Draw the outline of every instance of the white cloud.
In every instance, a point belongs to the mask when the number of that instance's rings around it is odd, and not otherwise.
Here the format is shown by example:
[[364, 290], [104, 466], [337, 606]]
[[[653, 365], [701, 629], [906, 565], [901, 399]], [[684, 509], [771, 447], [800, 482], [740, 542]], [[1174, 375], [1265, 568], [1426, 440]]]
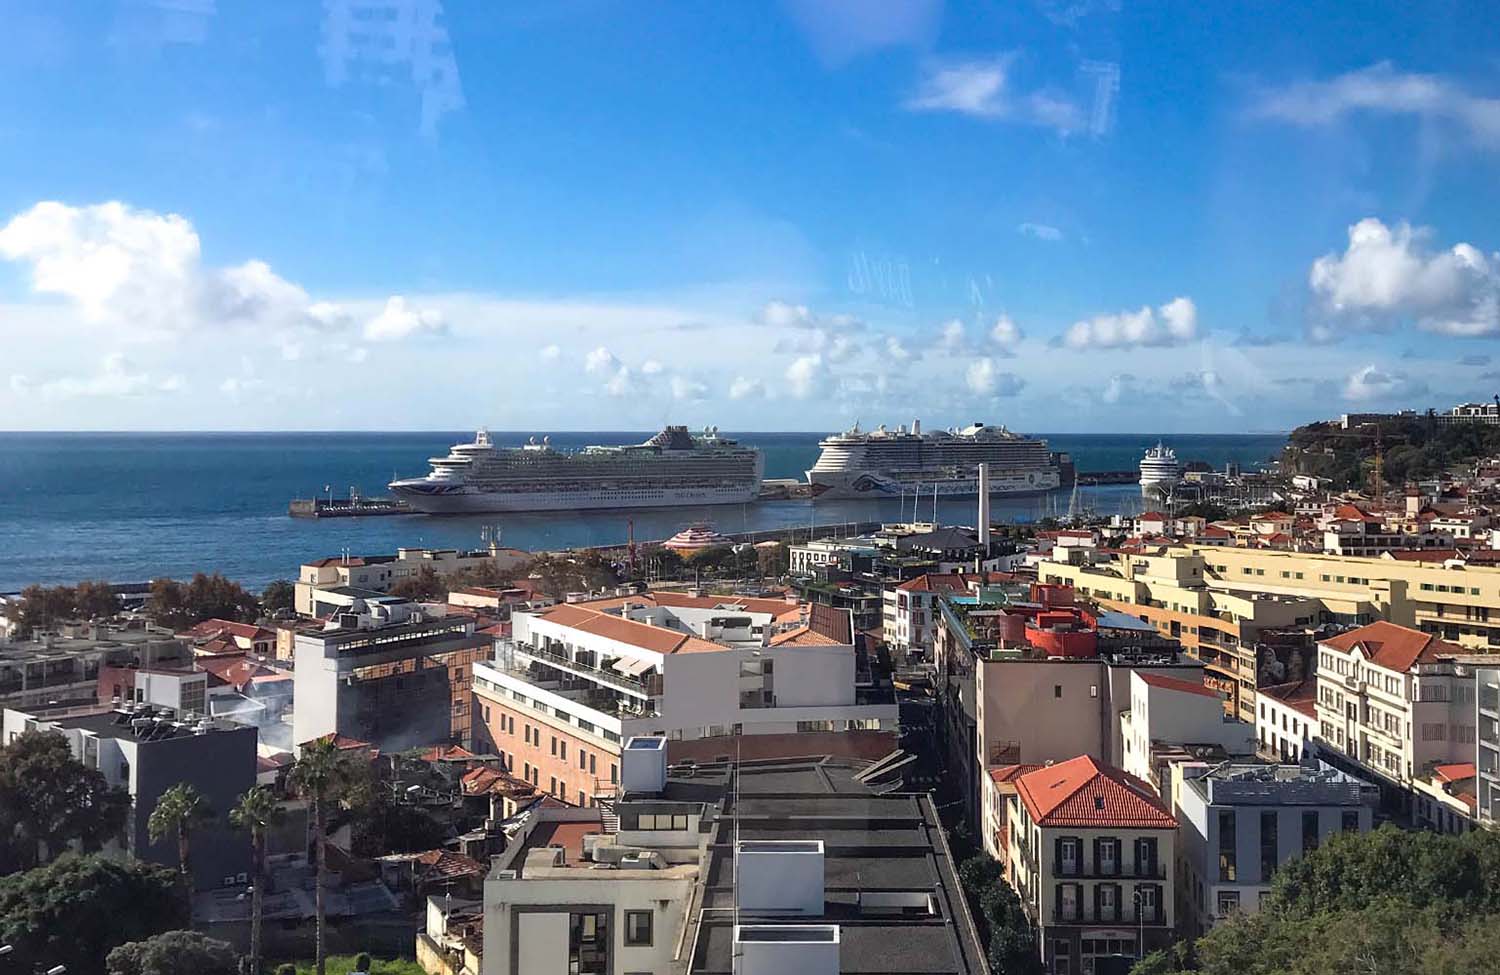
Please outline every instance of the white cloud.
[[138, 369], [121, 354], [114, 353], [105, 357], [94, 374], [83, 376], [64, 376], [35, 383], [26, 376], [17, 374], [10, 377], [10, 389], [19, 396], [38, 396], [46, 400], [61, 400], [81, 398], [115, 398], [136, 396], [152, 392], [177, 392], [185, 386], [182, 376], [173, 375], [158, 379]]
[[550, 344], [543, 347], [539, 352], [539, 357], [546, 362], [554, 362], [560, 359], [562, 352], [561, 348], [556, 344]]
[[1087, 127], [1084, 111], [1074, 102], [1059, 94], [1043, 90], [1020, 92], [1013, 90], [1011, 71], [1015, 58], [1012, 53], [996, 57], [935, 65], [922, 80], [914, 94], [905, 101], [904, 107], [912, 111], [957, 113], [983, 119], [1009, 121], [1049, 128], [1065, 135]]
[[638, 391], [638, 387], [633, 378], [630, 368], [626, 366], [620, 366], [605, 384], [604, 388], [606, 393], [613, 397], [620, 398], [635, 395]]
[[967, 368], [965, 378], [969, 390], [977, 395], [998, 397], [1013, 396], [1019, 393], [1024, 386], [1024, 380], [1012, 373], [1000, 371], [993, 360], [988, 357], [981, 357], [971, 362]]
[[413, 336], [443, 334], [448, 328], [443, 314], [435, 309], [420, 309], [410, 306], [403, 296], [391, 296], [381, 312], [365, 324], [363, 331], [364, 338], [371, 341], [391, 341], [409, 338]]
[[1383, 370], [1372, 364], [1357, 370], [1347, 378], [1343, 391], [1344, 398], [1353, 402], [1366, 402], [1376, 400], [1404, 401], [1427, 392], [1425, 383], [1409, 378], [1405, 373]]
[[[150, 336], [237, 325], [263, 329], [347, 329], [357, 324], [352, 314], [334, 303], [312, 300], [303, 288], [277, 274], [266, 262], [252, 259], [230, 267], [204, 266], [200, 238], [190, 221], [178, 214], [161, 214], [116, 202], [79, 206], [45, 200], [12, 217], [0, 230], [0, 258], [29, 266], [32, 291], [67, 300], [87, 325]], [[365, 332], [388, 338], [443, 329], [437, 312], [405, 310], [403, 300], [394, 297], [384, 313], [368, 324]]]
[[794, 397], [804, 399], [820, 392], [824, 382], [825, 364], [821, 355], [815, 353], [799, 357], [788, 366], [785, 373], [785, 380], [789, 390]]
[[1016, 231], [1022, 235], [1032, 237], [1039, 240], [1051, 242], [1061, 241], [1065, 235], [1060, 229], [1050, 225], [1028, 222], [1023, 222], [1017, 226]]
[[738, 400], [763, 397], [766, 395], [766, 387], [762, 380], [737, 375], [729, 386], [729, 395], [732, 400]]
[[964, 324], [961, 320], [955, 318], [944, 322], [940, 327], [940, 345], [946, 352], [957, 353], [963, 351], [966, 345], [966, 332]]
[[996, 320], [990, 331], [990, 341], [1003, 349], [1011, 349], [1020, 342], [1024, 334], [1008, 315], [1001, 314]]
[[1251, 108], [1252, 115], [1310, 127], [1330, 124], [1347, 114], [1363, 112], [1416, 117], [1456, 125], [1478, 144], [1500, 148], [1500, 98], [1473, 95], [1454, 82], [1437, 75], [1402, 72], [1386, 61], [1323, 81], [1307, 81], [1261, 91]]
[[1067, 346], [1078, 349], [1141, 346], [1169, 346], [1188, 342], [1197, 338], [1197, 318], [1195, 305], [1188, 297], [1177, 297], [1156, 309], [1145, 306], [1136, 311], [1101, 315], [1076, 322], [1065, 332], [1064, 341]]
[[586, 354], [584, 362], [586, 372], [590, 374], [599, 374], [612, 373], [620, 369], [622, 365], [620, 361], [610, 350], [603, 346], [599, 346]]
[[1392, 228], [1374, 218], [1365, 218], [1349, 228], [1347, 249], [1341, 254], [1328, 254], [1316, 260], [1309, 271], [1309, 286], [1329, 317], [1325, 329], [1338, 325], [1382, 329], [1404, 319], [1414, 320], [1422, 329], [1455, 336], [1474, 336], [1500, 333], [1500, 254], [1487, 255], [1472, 245], [1462, 242], [1445, 251], [1434, 251], [1427, 245], [1431, 232], [1401, 223]]
[[656, 360], [648, 359], [642, 363], [640, 370], [643, 375], [655, 375], [661, 373], [664, 369], [663, 364]]
[[1135, 382], [1135, 378], [1132, 374], [1123, 373], [1112, 375], [1101, 392], [1100, 397], [1105, 403], [1112, 404], [1118, 403], [1122, 399], [1135, 397], [1138, 391]]
[[683, 376], [672, 376], [670, 386], [673, 399], [681, 401], [699, 401], [706, 398], [709, 391], [706, 384]]
[[775, 328], [821, 329], [827, 331], [860, 331], [865, 327], [864, 322], [856, 316], [845, 314], [821, 315], [815, 314], [805, 305], [793, 304], [778, 300], [773, 300], [766, 303], [756, 315], [756, 320], [761, 324]]
[[885, 356], [896, 362], [907, 362], [917, 358], [918, 354], [908, 347], [901, 338], [889, 334], [885, 339]]

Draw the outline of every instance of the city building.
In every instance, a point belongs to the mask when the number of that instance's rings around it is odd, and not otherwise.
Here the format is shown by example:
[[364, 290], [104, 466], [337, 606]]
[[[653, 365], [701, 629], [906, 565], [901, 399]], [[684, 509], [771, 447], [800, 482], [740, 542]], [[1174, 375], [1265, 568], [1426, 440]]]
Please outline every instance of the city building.
[[1036, 931], [1044, 970], [1059, 975], [1093, 971], [1101, 960], [1138, 958], [1174, 941], [1175, 896], [1174, 879], [1177, 821], [1146, 783], [1086, 755], [1024, 771], [1015, 776], [1013, 794], [1006, 796], [1007, 875]]
[[254, 624], [218, 619], [211, 619], [199, 623], [179, 636], [191, 644], [195, 655], [206, 656], [249, 653], [261, 656], [275, 656], [276, 631]]
[[366, 593], [387, 593], [397, 582], [415, 577], [427, 568], [441, 575], [485, 567], [508, 573], [522, 567], [531, 559], [527, 553], [493, 544], [485, 549], [475, 550], [400, 548], [395, 555], [354, 556], [342, 555], [302, 564], [295, 585], [294, 608], [299, 615], [323, 617], [334, 607], [324, 607], [323, 590], [353, 589]]
[[1256, 733], [1260, 753], [1271, 761], [1294, 764], [1300, 761], [1306, 747], [1317, 731], [1317, 680], [1314, 674], [1299, 680], [1260, 688], [1257, 697]]
[[1372, 827], [1373, 789], [1359, 779], [1329, 766], [1198, 763], [1175, 766], [1170, 791], [1180, 828], [1176, 869], [1179, 931], [1187, 937], [1198, 937], [1216, 922], [1240, 912], [1254, 913], [1268, 894], [1277, 869], [1293, 859], [1315, 849], [1340, 832], [1368, 832]]
[[1231, 756], [1250, 758], [1256, 753], [1254, 726], [1224, 714], [1222, 693], [1201, 682], [1161, 673], [1137, 670], [1130, 673], [1129, 709], [1120, 713], [1120, 741], [1123, 753], [1118, 763], [1124, 771], [1149, 784], [1164, 796], [1171, 775], [1164, 771], [1176, 756], [1203, 747]]
[[784, 600], [653, 592], [556, 606], [538, 613], [515, 613], [512, 641], [502, 641], [497, 658], [475, 666], [476, 747], [503, 756], [507, 769], [552, 795], [586, 806], [616, 787], [621, 742], [635, 735], [665, 735], [684, 755], [702, 740], [710, 757], [731, 752], [733, 737], [804, 736], [812, 733], [869, 734], [889, 752], [899, 720], [892, 690], [874, 686], [856, 651], [848, 613], [821, 606], [801, 606]]
[[1500, 662], [1475, 667], [1477, 693], [1476, 817], [1481, 824], [1492, 827], [1500, 824]]
[[251, 869], [249, 836], [232, 828], [223, 816], [256, 781], [257, 730], [253, 727], [198, 718], [193, 724], [167, 709], [140, 704], [54, 718], [9, 708], [3, 714], [4, 741], [8, 744], [25, 731], [50, 731], [65, 736], [75, 757], [86, 767], [98, 770], [110, 785], [128, 790], [134, 806], [126, 828], [124, 850], [135, 857], [175, 868], [179, 860], [176, 836], [166, 836], [153, 844], [148, 833], [149, 818], [163, 792], [180, 783], [192, 785], [221, 816], [194, 828], [192, 866], [193, 882], [200, 889], [246, 884]]
[[364, 741], [387, 753], [437, 743], [470, 744], [473, 665], [494, 655], [494, 637], [476, 632], [473, 616], [457, 615], [428, 616], [419, 605], [380, 603], [370, 606], [358, 602], [351, 612], [335, 615], [322, 629], [295, 633], [293, 739], [296, 745], [333, 733]]
[[137, 665], [183, 667], [190, 666], [190, 654], [185, 644], [165, 630], [138, 620], [122, 625], [99, 623], [64, 623], [53, 632], [39, 634], [26, 641], [0, 644], [0, 706], [31, 710], [58, 707], [91, 706], [97, 702], [99, 676], [103, 667]]
[[920, 656], [930, 656], [934, 648], [934, 637], [938, 622], [937, 603], [943, 595], [974, 593], [983, 587], [1011, 585], [1019, 592], [1026, 589], [1012, 574], [995, 572], [954, 572], [925, 574], [887, 588], [883, 597], [883, 634], [886, 644], [895, 652]]
[[1426, 633], [1380, 621], [1320, 641], [1317, 674], [1317, 703], [1319, 755], [1352, 772], [1373, 772], [1384, 785], [1386, 802], [1409, 808], [1413, 783], [1430, 775], [1435, 765], [1473, 762], [1476, 754], [1476, 684], [1474, 671], [1461, 649]]

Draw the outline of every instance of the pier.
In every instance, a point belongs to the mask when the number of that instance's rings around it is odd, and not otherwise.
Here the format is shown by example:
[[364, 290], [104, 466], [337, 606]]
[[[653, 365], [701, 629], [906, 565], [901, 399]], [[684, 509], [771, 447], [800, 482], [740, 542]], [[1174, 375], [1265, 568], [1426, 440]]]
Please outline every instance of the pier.
[[1088, 472], [1080, 471], [1075, 474], [1076, 483], [1081, 486], [1089, 486], [1112, 485], [1138, 483], [1141, 476], [1139, 470], [1127, 470], [1123, 471], [1108, 471]]

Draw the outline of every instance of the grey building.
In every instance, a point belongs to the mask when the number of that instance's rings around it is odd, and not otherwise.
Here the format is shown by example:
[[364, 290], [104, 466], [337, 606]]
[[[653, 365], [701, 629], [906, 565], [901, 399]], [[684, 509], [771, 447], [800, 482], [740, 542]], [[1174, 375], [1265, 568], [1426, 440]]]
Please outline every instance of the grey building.
[[1477, 690], [1476, 753], [1477, 792], [1475, 814], [1480, 823], [1492, 827], [1500, 823], [1500, 667], [1480, 667], [1475, 668]]
[[11, 709], [4, 710], [3, 727], [6, 744], [27, 730], [60, 732], [67, 739], [74, 754], [85, 766], [99, 770], [110, 784], [127, 789], [134, 803], [125, 831], [124, 850], [140, 859], [175, 867], [179, 853], [174, 835], [152, 844], [148, 831], [148, 821], [162, 793], [181, 782], [189, 784], [205, 797], [214, 815], [211, 821], [195, 828], [192, 840], [193, 877], [196, 888], [208, 889], [248, 882], [251, 862], [248, 834], [231, 828], [226, 817], [243, 793], [256, 784], [257, 730], [252, 726], [200, 721], [193, 724], [175, 720], [164, 710], [141, 705], [108, 711], [61, 717], [41, 717]]
[[1378, 800], [1376, 788], [1330, 766], [1225, 764], [1184, 764], [1175, 766], [1173, 791], [1180, 831], [1177, 853], [1177, 889], [1179, 928], [1184, 935], [1199, 935], [1221, 919], [1237, 912], [1255, 912], [1268, 892], [1276, 870], [1287, 862], [1314, 849], [1339, 832], [1368, 832], [1372, 827], [1372, 809]]
[[472, 616], [428, 617], [411, 604], [399, 607], [355, 607], [356, 611], [336, 616], [326, 630], [295, 635], [293, 741], [298, 745], [333, 733], [366, 742], [384, 751], [399, 751], [416, 746], [471, 742], [472, 663], [489, 659], [494, 651], [494, 637], [476, 632]]

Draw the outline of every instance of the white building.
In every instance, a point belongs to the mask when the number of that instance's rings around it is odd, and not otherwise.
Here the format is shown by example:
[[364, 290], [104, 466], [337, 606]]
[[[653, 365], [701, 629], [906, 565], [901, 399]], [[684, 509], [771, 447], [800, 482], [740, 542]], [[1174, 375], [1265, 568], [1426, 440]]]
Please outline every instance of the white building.
[[879, 550], [868, 540], [826, 538], [795, 544], [789, 547], [789, 571], [796, 576], [810, 574], [816, 567], [839, 563], [846, 552], [875, 557]]
[[1196, 680], [1187, 680], [1165, 674], [1136, 670], [1130, 674], [1130, 708], [1119, 715], [1122, 754], [1121, 768], [1126, 772], [1161, 789], [1168, 778], [1157, 764], [1156, 753], [1159, 746], [1205, 745], [1221, 747], [1227, 754], [1250, 757], [1254, 752], [1254, 730], [1250, 725], [1224, 715], [1224, 695]]
[[385, 593], [398, 582], [416, 577], [426, 568], [440, 575], [487, 566], [503, 571], [514, 570], [526, 564], [530, 557], [528, 553], [492, 544], [489, 548], [469, 551], [450, 549], [400, 548], [395, 555], [356, 556], [346, 555], [322, 559], [301, 565], [295, 587], [295, 611], [302, 616], [324, 616], [329, 611], [321, 606], [320, 590], [357, 590], [358, 594]]
[[1317, 682], [1315, 676], [1303, 680], [1259, 688], [1257, 698], [1256, 739], [1261, 754], [1273, 761], [1294, 764], [1300, 762], [1303, 752], [1317, 731]]
[[1473, 762], [1476, 750], [1476, 687], [1473, 668], [1462, 663], [1463, 650], [1426, 633], [1381, 621], [1320, 641], [1317, 662], [1317, 696], [1318, 736], [1322, 742], [1402, 789], [1410, 789], [1415, 780], [1427, 778], [1436, 764]]
[[885, 642], [894, 650], [931, 656], [938, 622], [937, 602], [945, 595], [972, 593], [982, 586], [995, 585], [1012, 580], [1009, 575], [995, 572], [972, 573], [956, 572], [940, 574], [929, 573], [886, 588], [883, 593], [882, 629]]

